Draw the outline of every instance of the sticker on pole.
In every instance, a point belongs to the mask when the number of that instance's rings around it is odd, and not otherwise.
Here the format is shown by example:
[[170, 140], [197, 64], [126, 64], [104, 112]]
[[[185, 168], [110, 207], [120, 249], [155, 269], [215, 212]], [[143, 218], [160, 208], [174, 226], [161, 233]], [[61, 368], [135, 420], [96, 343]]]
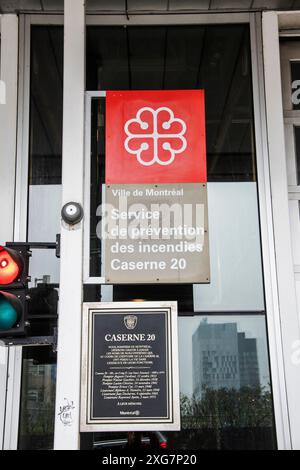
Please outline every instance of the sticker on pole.
[[107, 92], [106, 99], [106, 184], [185, 183], [203, 183], [207, 182], [205, 123], [205, 103], [203, 90], [167, 90], [162, 91], [113, 91]]

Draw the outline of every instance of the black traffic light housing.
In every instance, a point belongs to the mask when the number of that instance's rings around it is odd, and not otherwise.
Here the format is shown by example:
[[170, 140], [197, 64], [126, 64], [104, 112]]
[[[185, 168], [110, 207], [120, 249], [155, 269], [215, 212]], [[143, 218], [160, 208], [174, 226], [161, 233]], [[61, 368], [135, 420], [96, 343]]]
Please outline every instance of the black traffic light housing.
[[27, 334], [28, 324], [28, 285], [29, 279], [28, 275], [29, 267], [29, 258], [31, 254], [29, 250], [29, 245], [13, 243], [7, 243], [6, 246], [0, 246], [0, 338], [24, 336]]

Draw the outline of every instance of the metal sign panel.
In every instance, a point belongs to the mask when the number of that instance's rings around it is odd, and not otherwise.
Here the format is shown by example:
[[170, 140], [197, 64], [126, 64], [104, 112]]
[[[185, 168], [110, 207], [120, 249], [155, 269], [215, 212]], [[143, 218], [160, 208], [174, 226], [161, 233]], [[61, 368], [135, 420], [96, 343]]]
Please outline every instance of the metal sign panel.
[[84, 303], [84, 311], [82, 341], [83, 346], [82, 369], [81, 432], [117, 430], [133, 431], [142, 430], [180, 430], [180, 413], [178, 363], [177, 302], [140, 302], [124, 303]]
[[102, 220], [102, 237], [105, 241], [105, 279], [107, 284], [160, 283], [210, 283], [209, 245], [208, 238], [207, 191], [206, 184], [157, 184], [155, 185], [108, 185], [106, 189], [106, 211]]
[[107, 91], [106, 99], [106, 184], [133, 184], [170, 183], [202, 183], [207, 181], [205, 124], [205, 107], [204, 90], [165, 90], [135, 91]]

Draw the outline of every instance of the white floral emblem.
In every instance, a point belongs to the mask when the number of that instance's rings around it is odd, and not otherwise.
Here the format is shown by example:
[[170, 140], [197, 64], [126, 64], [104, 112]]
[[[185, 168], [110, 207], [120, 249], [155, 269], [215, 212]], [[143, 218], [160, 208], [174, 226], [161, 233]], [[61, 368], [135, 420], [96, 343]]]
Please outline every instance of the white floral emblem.
[[187, 146], [187, 142], [184, 136], [187, 128], [186, 123], [181, 119], [175, 118], [174, 113], [169, 107], [161, 107], [156, 110], [150, 107], [143, 107], [137, 113], [136, 117], [127, 121], [124, 127], [124, 130], [127, 136], [124, 145], [127, 152], [136, 156], [139, 163], [145, 166], [150, 166], [156, 163], [166, 166], [173, 163], [177, 154], [183, 153]]

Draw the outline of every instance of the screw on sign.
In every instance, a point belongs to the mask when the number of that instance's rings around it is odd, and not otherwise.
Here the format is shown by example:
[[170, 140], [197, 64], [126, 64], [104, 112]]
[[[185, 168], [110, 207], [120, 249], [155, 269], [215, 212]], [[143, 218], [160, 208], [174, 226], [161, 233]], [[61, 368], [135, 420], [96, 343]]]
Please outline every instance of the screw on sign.
[[204, 90], [164, 90], [162, 91], [133, 91], [107, 92], [106, 103], [106, 184], [202, 183], [207, 182], [206, 159], [205, 114]]

